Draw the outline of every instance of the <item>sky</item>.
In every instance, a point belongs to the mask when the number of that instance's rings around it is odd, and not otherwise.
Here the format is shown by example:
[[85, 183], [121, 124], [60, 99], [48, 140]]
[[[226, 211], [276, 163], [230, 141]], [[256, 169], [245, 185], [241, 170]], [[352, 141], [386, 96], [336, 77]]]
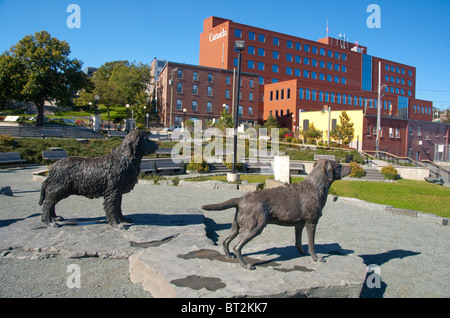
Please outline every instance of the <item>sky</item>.
[[[433, 106], [442, 109], [450, 108], [450, 62], [445, 61], [450, 58], [450, 0], [307, 0], [229, 0], [225, 1], [211, 0], [172, 0], [168, 1], [138, 0], [0, 0], [0, 54], [7, 50], [26, 35], [45, 30], [58, 39], [67, 41], [71, 48], [71, 58], [81, 59], [84, 68], [89, 66], [98, 67], [108, 61], [125, 60], [150, 64], [154, 58], [191, 64], [199, 64], [199, 40], [203, 25], [203, 20], [211, 16], [226, 18], [236, 22], [312, 40], [317, 40], [326, 36], [327, 20], [329, 28], [329, 36], [335, 37], [344, 32], [351, 43], [357, 41], [368, 48], [367, 54], [416, 67], [416, 98], [433, 101]], [[71, 3], [78, 5], [80, 10], [80, 27], [69, 28], [67, 21], [72, 21], [74, 11], [70, 8]], [[372, 3], [379, 6], [379, 27], [369, 28], [367, 21], [373, 18], [374, 11], [369, 9]]]

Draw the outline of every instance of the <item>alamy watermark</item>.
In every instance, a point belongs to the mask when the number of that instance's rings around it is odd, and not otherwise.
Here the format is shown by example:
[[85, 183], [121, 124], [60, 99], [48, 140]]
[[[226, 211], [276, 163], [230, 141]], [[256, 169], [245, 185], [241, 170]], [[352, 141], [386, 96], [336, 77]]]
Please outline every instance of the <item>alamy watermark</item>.
[[66, 282], [67, 287], [71, 289], [74, 288], [81, 288], [81, 270], [79, 265], [75, 264], [71, 264], [67, 266], [67, 273], [71, 273], [70, 274], [67, 279]]
[[[172, 149], [171, 156], [174, 163], [183, 163], [200, 163], [204, 160], [207, 163], [213, 163], [221, 160], [220, 158], [225, 157], [225, 163], [232, 163], [234, 159], [233, 155], [234, 151], [234, 134], [235, 132], [233, 128], [227, 128], [225, 135], [219, 128], [209, 128], [203, 130], [201, 121], [195, 122], [193, 131], [186, 128], [180, 129], [175, 129], [171, 136], [171, 140], [178, 142]], [[272, 157], [279, 154], [279, 128], [272, 128], [269, 133], [268, 128], [248, 128], [242, 132], [237, 140], [236, 156], [238, 161], [246, 160], [251, 163], [257, 162], [259, 157]], [[271, 146], [269, 151], [268, 144], [270, 140]], [[204, 148], [203, 143], [207, 143]]]
[[366, 280], [367, 287], [371, 289], [376, 288], [381, 288], [381, 271], [380, 267], [376, 264], [372, 264], [367, 266], [367, 272], [368, 274]]
[[67, 27], [71, 29], [76, 28], [81, 28], [81, 9], [79, 5], [75, 4], [70, 4], [69, 6], [68, 4], [66, 11], [67, 13], [71, 13], [67, 18], [66, 23]]
[[369, 6], [368, 4], [366, 11], [367, 13], [371, 13], [368, 17], [366, 21], [366, 24], [368, 28], [381, 28], [381, 9], [379, 5], [375, 4], [370, 4]]

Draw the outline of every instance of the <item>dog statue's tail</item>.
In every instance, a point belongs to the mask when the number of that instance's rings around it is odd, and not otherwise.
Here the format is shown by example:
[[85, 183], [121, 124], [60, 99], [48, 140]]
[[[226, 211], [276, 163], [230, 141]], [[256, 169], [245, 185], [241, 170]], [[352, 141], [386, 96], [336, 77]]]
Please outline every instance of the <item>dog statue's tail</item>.
[[203, 205], [201, 208], [205, 210], [223, 210], [234, 207], [237, 207], [239, 202], [240, 198], [234, 198], [224, 202], [216, 204]]
[[42, 184], [40, 198], [39, 203], [40, 207], [43, 203], [45, 199], [46, 194], [46, 190], [47, 184], [48, 184], [47, 179], [45, 179]]

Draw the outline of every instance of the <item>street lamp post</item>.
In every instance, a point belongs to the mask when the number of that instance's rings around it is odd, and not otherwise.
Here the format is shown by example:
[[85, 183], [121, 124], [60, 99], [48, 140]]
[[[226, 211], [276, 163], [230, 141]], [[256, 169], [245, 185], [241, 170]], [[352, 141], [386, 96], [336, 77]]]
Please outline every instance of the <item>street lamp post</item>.
[[177, 68], [176, 68], [171, 71], [171, 81], [170, 79], [169, 83], [171, 86], [171, 97], [170, 106], [169, 123], [169, 127], [172, 127], [172, 120], [173, 102], [173, 90], [174, 82], [173, 84], [174, 76], [174, 72], [175, 72], [179, 69]]
[[237, 81], [237, 88], [235, 97], [234, 118], [234, 141], [233, 145], [234, 147], [232, 173], [236, 174], [237, 152], [237, 136], [238, 120], [239, 98], [240, 92], [241, 70], [241, 53], [245, 48], [245, 41], [235, 41], [234, 48], [235, 50], [239, 52], [238, 55]]

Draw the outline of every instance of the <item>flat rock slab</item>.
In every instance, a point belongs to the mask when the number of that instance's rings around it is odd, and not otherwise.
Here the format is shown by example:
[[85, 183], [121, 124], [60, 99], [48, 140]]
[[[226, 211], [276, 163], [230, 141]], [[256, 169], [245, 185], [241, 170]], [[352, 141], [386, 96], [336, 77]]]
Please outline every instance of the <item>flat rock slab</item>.
[[[137, 214], [130, 214], [126, 216], [132, 219], [134, 223], [130, 224], [126, 230], [118, 230], [108, 224], [105, 217], [75, 218], [66, 217], [65, 221], [59, 223], [59, 228], [48, 228], [42, 223], [40, 215], [33, 215], [4, 227], [0, 227], [0, 257], [41, 258], [57, 256], [69, 258], [84, 257], [115, 258], [127, 258], [134, 253], [144, 248], [160, 245], [168, 242], [182, 233], [189, 237], [189, 233], [205, 233], [204, 216], [198, 209], [190, 209], [177, 210], [171, 209], [159, 213]], [[197, 239], [208, 241], [204, 235]]]
[[332, 243], [318, 243], [315, 251], [327, 261], [323, 263], [316, 263], [308, 256], [300, 256], [294, 246], [264, 245], [254, 245], [248, 244], [243, 250], [246, 261], [255, 265], [256, 269], [251, 271], [243, 269], [238, 263], [236, 259], [229, 259], [223, 254], [222, 247], [213, 245], [203, 246], [195, 244], [180, 235], [161, 247], [149, 247], [134, 254], [129, 258], [130, 264], [130, 278], [133, 283], [142, 283], [144, 289], [150, 292], [153, 297], [207, 298], [212, 297], [218, 298], [239, 297], [359, 297], [367, 272], [367, 268], [362, 259], [350, 251], [342, 250], [338, 244]]

